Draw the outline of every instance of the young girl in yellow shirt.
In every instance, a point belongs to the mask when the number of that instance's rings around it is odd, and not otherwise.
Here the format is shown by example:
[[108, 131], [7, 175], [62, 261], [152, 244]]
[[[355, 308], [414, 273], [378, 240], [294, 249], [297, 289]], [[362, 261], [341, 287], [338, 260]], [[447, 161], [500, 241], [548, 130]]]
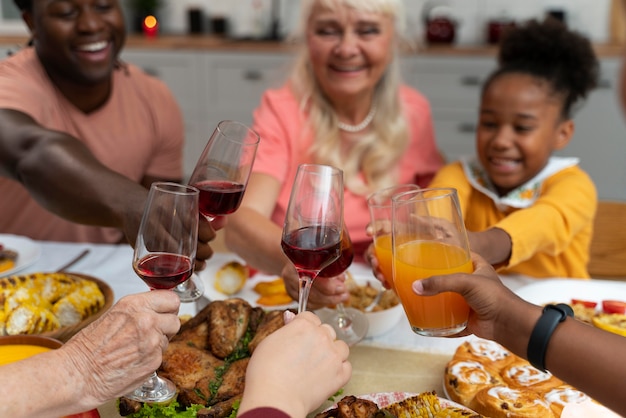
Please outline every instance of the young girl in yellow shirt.
[[553, 156], [553, 152], [565, 148], [574, 135], [573, 113], [577, 105], [597, 83], [599, 65], [589, 41], [555, 20], [532, 21], [510, 32], [501, 45], [498, 58], [499, 66], [488, 78], [482, 90], [476, 138], [477, 156], [467, 157], [441, 168], [429, 187], [453, 187], [457, 189], [472, 249], [484, 257], [504, 274], [521, 274], [536, 277], [559, 277], [588, 278], [587, 263], [597, 199], [595, 186], [589, 176], [578, 165], [579, 159]]

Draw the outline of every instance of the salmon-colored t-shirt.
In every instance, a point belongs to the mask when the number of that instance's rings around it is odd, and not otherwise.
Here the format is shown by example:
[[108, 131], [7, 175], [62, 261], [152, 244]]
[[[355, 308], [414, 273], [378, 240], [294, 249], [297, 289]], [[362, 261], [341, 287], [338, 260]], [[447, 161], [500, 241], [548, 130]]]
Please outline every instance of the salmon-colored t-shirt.
[[[0, 108], [11, 109], [26, 113], [44, 127], [68, 133], [83, 142], [104, 165], [138, 183], [147, 175], [167, 179], [182, 178], [182, 152], [184, 137], [184, 127], [180, 110], [173, 96], [163, 82], [147, 75], [133, 65], [125, 64], [113, 72], [113, 88], [109, 100], [97, 111], [85, 114], [68, 102], [49, 80], [33, 48], [29, 47], [0, 62]], [[0, 233], [18, 234], [41, 240], [107, 243], [118, 242], [123, 237], [122, 232], [115, 229], [81, 225], [67, 221], [51, 213], [39, 205], [19, 182], [0, 177]]]
[[[288, 86], [288, 84], [279, 89], [266, 91], [259, 106], [254, 114], [254, 128], [261, 138], [252, 171], [270, 175], [278, 180], [282, 186], [272, 217], [273, 221], [282, 227], [289, 200], [292, 185], [298, 166], [303, 163], [310, 163], [309, 150], [313, 140], [312, 132], [307, 128], [307, 116], [301, 109], [300, 104]], [[407, 86], [401, 86], [400, 97], [404, 113], [408, 121], [410, 140], [406, 151], [396, 167], [389, 167], [397, 172], [397, 184], [415, 183], [425, 187], [443, 163], [439, 152], [436, 146], [430, 104], [423, 95]], [[356, 194], [346, 188], [344, 196], [345, 221], [358, 256], [372, 240], [366, 234], [366, 227], [369, 222], [369, 212], [365, 196]]]

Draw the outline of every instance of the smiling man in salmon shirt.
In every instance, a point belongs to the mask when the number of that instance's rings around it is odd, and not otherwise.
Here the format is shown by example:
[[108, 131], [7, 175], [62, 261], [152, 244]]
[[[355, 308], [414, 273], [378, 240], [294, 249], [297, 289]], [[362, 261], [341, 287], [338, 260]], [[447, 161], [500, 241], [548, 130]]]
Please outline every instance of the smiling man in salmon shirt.
[[[0, 62], [0, 193], [0, 232], [22, 235], [39, 240], [108, 243], [134, 241], [149, 186], [154, 181], [181, 181], [184, 128], [181, 112], [170, 90], [159, 80], [146, 74], [134, 65], [123, 63], [118, 58], [126, 38], [124, 18], [118, 0], [15, 0], [32, 35], [30, 45]], [[203, 221], [200, 230], [198, 259], [203, 260], [213, 254], [207, 242], [215, 235], [208, 222]]]

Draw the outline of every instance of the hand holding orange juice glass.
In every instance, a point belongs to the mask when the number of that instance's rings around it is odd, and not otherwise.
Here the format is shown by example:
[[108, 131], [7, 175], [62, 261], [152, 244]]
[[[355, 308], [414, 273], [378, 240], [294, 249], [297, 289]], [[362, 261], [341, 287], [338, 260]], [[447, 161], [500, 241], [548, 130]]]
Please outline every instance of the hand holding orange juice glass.
[[393, 195], [392, 200], [392, 264], [394, 288], [400, 299], [413, 331], [418, 334], [426, 336], [444, 336], [456, 334], [466, 327], [469, 314], [469, 307], [461, 295], [453, 292], [446, 292], [433, 296], [419, 296], [413, 292], [412, 285], [414, 281], [437, 275], [457, 273], [471, 273], [473, 269], [467, 236], [458, 201], [456, 190], [451, 188], [433, 188], [408, 191]]
[[370, 225], [373, 230], [373, 236], [374, 250], [380, 271], [383, 275], [386, 281], [393, 290], [392, 255], [392, 237], [391, 230], [392, 208], [392, 198], [394, 195], [414, 190], [419, 190], [419, 186], [412, 184], [400, 184], [402, 185], [393, 186], [382, 189], [371, 194], [368, 198], [367, 202], [370, 214]]

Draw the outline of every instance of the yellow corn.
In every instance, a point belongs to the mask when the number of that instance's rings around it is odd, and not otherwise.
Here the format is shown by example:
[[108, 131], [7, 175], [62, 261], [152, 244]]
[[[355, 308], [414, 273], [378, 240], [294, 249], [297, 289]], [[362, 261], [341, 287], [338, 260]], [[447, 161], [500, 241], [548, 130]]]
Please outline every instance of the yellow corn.
[[78, 288], [68, 295], [60, 299], [53, 305], [52, 310], [62, 326], [74, 325], [82, 320], [95, 313], [103, 306], [105, 301], [102, 293], [96, 283], [86, 280], [82, 280]]
[[27, 275], [18, 275], [0, 278], [0, 335], [31, 334], [54, 330], [62, 326], [74, 325], [102, 308], [105, 302], [104, 296], [96, 283], [71, 274], [61, 273], [35, 273]]
[[5, 297], [4, 306], [5, 315], [8, 315], [20, 306], [25, 305], [31, 305], [49, 309], [51, 306], [47, 299], [43, 298], [37, 288], [18, 288], [11, 294]]
[[434, 418], [441, 408], [438, 398], [434, 392], [426, 392], [421, 394], [411, 397], [399, 402], [389, 405], [384, 409], [389, 412], [397, 418]]
[[6, 331], [8, 335], [28, 334], [35, 334], [43, 332], [52, 331], [60, 327], [59, 321], [51, 311], [36, 306], [28, 305], [22, 305], [12, 312], [7, 319], [6, 326]]

